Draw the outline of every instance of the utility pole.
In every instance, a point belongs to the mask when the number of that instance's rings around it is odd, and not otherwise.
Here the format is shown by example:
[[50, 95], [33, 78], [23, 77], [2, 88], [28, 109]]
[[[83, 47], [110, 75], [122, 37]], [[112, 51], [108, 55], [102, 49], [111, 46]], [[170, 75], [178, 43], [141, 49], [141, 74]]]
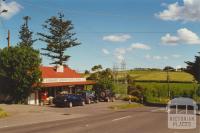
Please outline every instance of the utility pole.
[[[1, 9], [2, 7], [2, 2], [6, 0], [0, 0], [0, 15], [3, 13], [7, 13], [9, 11], [6, 9]], [[10, 31], [8, 29], [8, 39], [7, 37], [8, 43], [8, 49], [10, 46]]]
[[10, 30], [8, 30], [8, 35], [7, 40], [8, 44], [8, 48], [10, 48]]
[[169, 72], [169, 68], [167, 68], [167, 83], [168, 89], [168, 93], [169, 99], [171, 97], [170, 90], [169, 79], [170, 81]]

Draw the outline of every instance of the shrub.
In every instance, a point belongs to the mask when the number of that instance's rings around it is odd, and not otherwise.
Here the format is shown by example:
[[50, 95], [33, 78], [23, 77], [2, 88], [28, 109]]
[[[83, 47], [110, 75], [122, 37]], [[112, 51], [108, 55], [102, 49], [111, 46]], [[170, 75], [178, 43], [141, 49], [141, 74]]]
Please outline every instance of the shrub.
[[138, 97], [129, 95], [129, 96], [124, 97], [123, 99], [124, 101], [128, 101], [131, 100], [133, 102], [139, 102], [140, 101]]
[[8, 115], [4, 110], [0, 108], [0, 118], [7, 117]]

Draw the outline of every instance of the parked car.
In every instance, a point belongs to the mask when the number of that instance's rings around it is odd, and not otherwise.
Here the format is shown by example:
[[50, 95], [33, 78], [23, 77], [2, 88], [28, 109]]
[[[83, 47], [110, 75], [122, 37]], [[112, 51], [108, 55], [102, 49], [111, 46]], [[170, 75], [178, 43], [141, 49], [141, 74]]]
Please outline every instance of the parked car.
[[104, 89], [100, 89], [96, 92], [97, 98], [99, 101], [110, 102], [110, 101], [114, 102], [115, 100], [115, 95], [111, 90], [107, 89], [103, 90]]
[[70, 108], [74, 106], [84, 106], [85, 104], [85, 100], [81, 95], [71, 94], [59, 94], [61, 95], [57, 95], [53, 100], [53, 104], [55, 104], [55, 106], [60, 107], [68, 107]]
[[83, 90], [85, 91], [76, 92], [79, 94], [85, 99], [85, 103], [88, 104], [93, 103], [91, 102], [96, 103], [98, 102], [98, 101], [97, 97], [95, 93], [95, 91]]

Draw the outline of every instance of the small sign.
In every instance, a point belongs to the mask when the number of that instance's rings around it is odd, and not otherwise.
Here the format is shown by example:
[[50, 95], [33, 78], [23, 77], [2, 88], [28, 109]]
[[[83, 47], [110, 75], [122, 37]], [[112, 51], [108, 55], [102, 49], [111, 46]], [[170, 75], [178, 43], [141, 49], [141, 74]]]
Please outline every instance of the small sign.
[[197, 107], [196, 103], [193, 99], [181, 97], [180, 98], [176, 98], [169, 101], [167, 106], [168, 114], [168, 128], [171, 129], [195, 129], [197, 124], [196, 115]]
[[168, 114], [168, 128], [173, 129], [195, 129], [196, 127], [196, 115], [182, 114]]

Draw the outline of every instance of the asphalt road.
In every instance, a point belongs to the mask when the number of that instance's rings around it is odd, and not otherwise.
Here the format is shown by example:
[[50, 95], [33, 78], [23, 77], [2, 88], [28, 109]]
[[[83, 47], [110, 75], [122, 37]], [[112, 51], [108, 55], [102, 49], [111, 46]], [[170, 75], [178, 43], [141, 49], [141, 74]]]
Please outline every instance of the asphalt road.
[[[174, 130], [168, 129], [167, 124], [167, 114], [163, 109], [157, 108], [145, 107], [143, 108], [131, 109], [127, 110], [112, 112], [90, 116], [85, 117], [81, 118], [77, 118], [69, 120], [63, 120], [51, 122], [42, 123], [29, 125], [14, 127], [6, 128], [2, 128], [0, 129], [0, 133], [199, 133], [199, 127], [194, 130]], [[197, 121], [199, 118], [199, 116], [197, 116]]]

